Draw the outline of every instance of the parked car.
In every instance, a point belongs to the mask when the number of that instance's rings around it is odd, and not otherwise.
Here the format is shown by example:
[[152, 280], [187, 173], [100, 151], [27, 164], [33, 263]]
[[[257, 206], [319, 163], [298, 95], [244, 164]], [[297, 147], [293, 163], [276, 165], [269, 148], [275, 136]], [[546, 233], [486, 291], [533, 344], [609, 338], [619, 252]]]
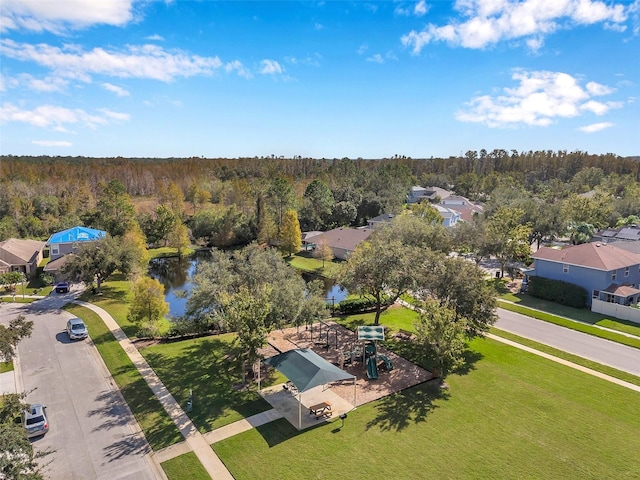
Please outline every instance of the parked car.
[[23, 414], [23, 425], [26, 431], [28, 439], [30, 438], [43, 435], [49, 431], [49, 423], [46, 414], [46, 406], [41, 404], [32, 404]]
[[88, 331], [86, 326], [82, 320], [78, 318], [70, 318], [67, 322], [66, 330], [70, 340], [83, 339], [88, 337]]
[[61, 282], [57, 284], [56, 283], [55, 289], [56, 293], [68, 293], [70, 288], [69, 283], [67, 282]]

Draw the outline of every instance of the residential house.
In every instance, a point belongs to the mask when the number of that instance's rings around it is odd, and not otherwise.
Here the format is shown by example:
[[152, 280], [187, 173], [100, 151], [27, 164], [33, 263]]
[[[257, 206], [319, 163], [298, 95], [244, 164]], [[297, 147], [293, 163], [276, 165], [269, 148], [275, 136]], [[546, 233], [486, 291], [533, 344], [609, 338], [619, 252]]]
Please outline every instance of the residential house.
[[85, 242], [89, 242], [98, 240], [106, 235], [105, 231], [79, 226], [55, 233], [46, 242], [50, 250], [50, 257], [51, 261], [55, 260], [69, 253], [75, 253], [79, 245]]
[[455, 195], [451, 195], [441, 200], [439, 204], [449, 209], [454, 210], [460, 213], [460, 219], [468, 222], [473, 220], [474, 216], [482, 214], [484, 211], [483, 205], [477, 202], [473, 202], [464, 197]]
[[426, 200], [432, 203], [436, 203], [439, 199], [441, 200], [450, 196], [453, 193], [447, 190], [437, 187], [430, 187], [412, 186], [410, 192], [407, 196], [407, 203], [419, 203], [424, 200]]
[[368, 220], [368, 224], [369, 228], [375, 228], [381, 226], [389, 225], [396, 216], [395, 214], [389, 214], [383, 214], [375, 217]]
[[370, 228], [361, 228], [357, 229], [346, 227], [341, 227], [323, 233], [323, 234], [313, 237], [314, 243], [317, 245], [324, 243], [330, 247], [335, 258], [345, 260], [349, 257], [360, 243], [368, 238], [374, 230]]
[[302, 232], [302, 249], [306, 251], [311, 250], [315, 247], [314, 238], [324, 233], [320, 231], [308, 231], [306, 232]]
[[443, 219], [442, 226], [448, 227], [452, 227], [456, 225], [461, 218], [461, 213], [451, 208], [448, 208], [439, 204], [434, 204], [433, 206], [438, 212]]
[[27, 239], [19, 239], [11, 238], [0, 243], [0, 273], [6, 273], [14, 271], [18, 271], [24, 273], [28, 278], [36, 275], [38, 266], [43, 258], [43, 251], [45, 246], [45, 242]]
[[587, 290], [587, 304], [591, 305], [593, 299], [625, 305], [636, 304], [640, 295], [640, 255], [618, 248], [614, 245], [597, 242], [591, 242], [578, 245], [570, 245], [561, 249], [546, 247], [542, 247], [531, 256], [534, 260], [533, 268], [524, 272], [528, 276], [535, 276], [568, 282], [582, 287]]

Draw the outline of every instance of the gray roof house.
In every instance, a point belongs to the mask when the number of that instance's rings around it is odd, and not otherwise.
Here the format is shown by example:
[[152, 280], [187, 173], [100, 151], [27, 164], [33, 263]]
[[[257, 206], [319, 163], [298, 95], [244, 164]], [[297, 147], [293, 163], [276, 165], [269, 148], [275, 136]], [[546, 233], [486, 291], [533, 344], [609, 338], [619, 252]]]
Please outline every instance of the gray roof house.
[[7, 273], [13, 271], [18, 271], [24, 273], [29, 277], [35, 275], [39, 264], [43, 258], [43, 251], [45, 246], [45, 242], [27, 239], [19, 239], [11, 238], [0, 243], [0, 273]]
[[361, 242], [365, 240], [373, 233], [373, 229], [369, 228], [361, 228], [357, 229], [346, 227], [341, 227], [323, 233], [323, 234], [313, 237], [314, 243], [318, 245], [325, 243], [331, 248], [335, 258], [345, 260], [356, 248]]

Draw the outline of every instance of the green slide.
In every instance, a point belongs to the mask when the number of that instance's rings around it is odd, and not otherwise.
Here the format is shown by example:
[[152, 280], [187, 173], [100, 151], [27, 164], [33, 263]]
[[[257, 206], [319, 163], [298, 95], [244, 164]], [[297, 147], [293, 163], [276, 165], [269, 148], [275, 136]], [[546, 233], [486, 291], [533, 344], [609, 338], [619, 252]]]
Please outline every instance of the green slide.
[[378, 358], [381, 359], [385, 364], [387, 372], [393, 370], [393, 365], [390, 359], [385, 355], [380, 355], [379, 353]]
[[372, 357], [367, 358], [367, 377], [370, 379], [377, 379], [378, 375], [377, 360], [375, 356], [370, 356]]

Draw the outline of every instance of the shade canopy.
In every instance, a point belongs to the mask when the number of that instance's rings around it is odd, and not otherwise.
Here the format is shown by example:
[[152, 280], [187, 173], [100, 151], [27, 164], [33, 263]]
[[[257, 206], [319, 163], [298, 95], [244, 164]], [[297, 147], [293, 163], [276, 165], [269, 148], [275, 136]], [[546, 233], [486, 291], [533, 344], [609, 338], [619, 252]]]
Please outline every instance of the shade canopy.
[[384, 341], [384, 326], [379, 325], [377, 326], [358, 326], [358, 330], [357, 332], [359, 341]]
[[312, 388], [332, 382], [347, 379], [353, 379], [354, 376], [337, 367], [309, 349], [296, 349], [265, 359], [264, 362], [278, 370], [285, 376], [295, 385], [299, 392], [303, 392]]

